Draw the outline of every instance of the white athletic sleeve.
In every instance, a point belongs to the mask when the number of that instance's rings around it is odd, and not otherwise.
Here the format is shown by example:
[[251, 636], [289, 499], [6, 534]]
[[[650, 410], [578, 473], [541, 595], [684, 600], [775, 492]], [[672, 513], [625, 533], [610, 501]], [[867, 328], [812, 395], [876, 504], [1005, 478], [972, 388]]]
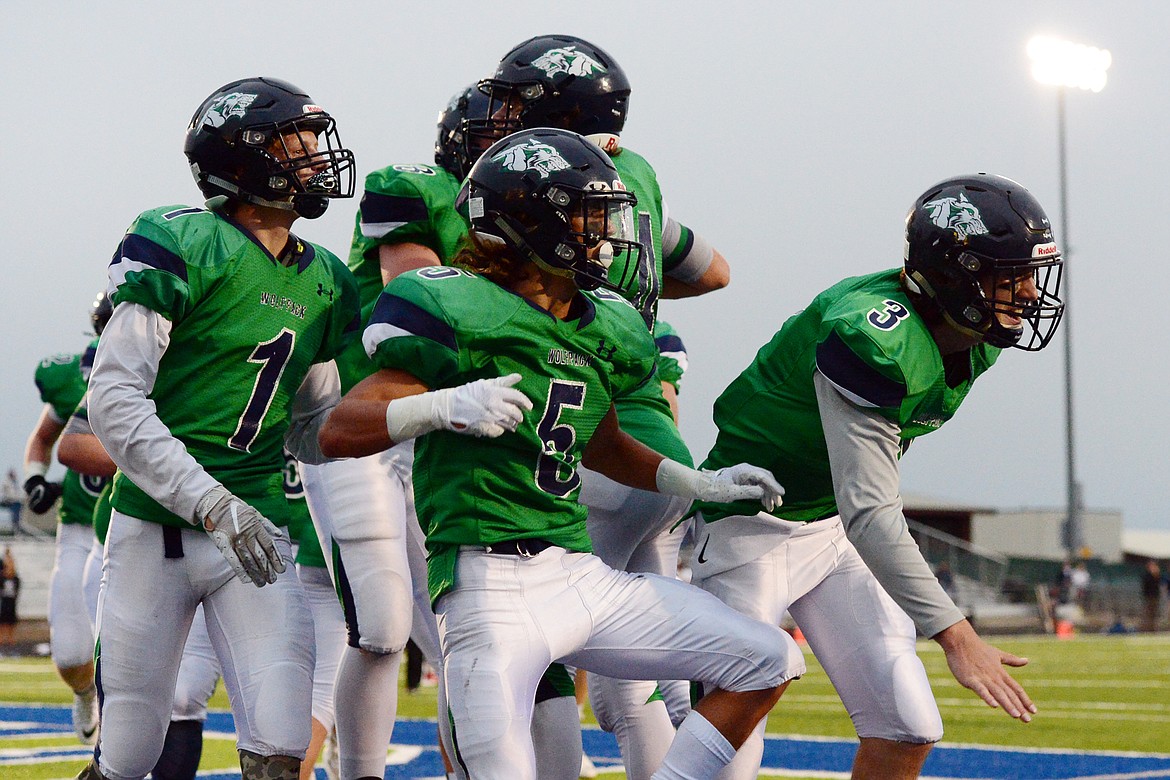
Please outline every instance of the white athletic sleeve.
[[900, 481], [898, 458], [900, 443], [898, 426], [875, 412], [857, 406], [849, 401], [818, 371], [814, 376], [814, 384], [829, 456], [835, 496], [847, 536], [884, 589], [911, 618], [920, 634], [929, 637], [964, 619], [964, 615], [943, 590], [908, 530], [899, 489]]
[[[690, 244], [683, 255], [665, 275], [689, 284], [698, 281], [706, 272], [712, 263], [714, 254], [712, 245], [693, 230], [689, 230]], [[681, 241], [683, 226], [671, 218], [664, 217], [664, 225], [662, 233], [662, 253], [664, 259], [673, 254]]]
[[148, 397], [156, 379], [160, 361], [169, 344], [171, 322], [157, 313], [137, 303], [118, 304], [102, 334], [89, 383], [89, 416], [95, 433], [118, 468], [136, 485], [167, 509], [190, 522], [194, 522], [195, 508], [201, 497], [218, 484], [188, 452], [184, 444], [174, 437], [158, 416], [154, 402]]
[[329, 460], [321, 451], [318, 441], [318, 434], [333, 409], [340, 402], [340, 381], [335, 362], [329, 361], [311, 366], [294, 399], [290, 415], [290, 426], [285, 438], [285, 447], [300, 463], [319, 464]]

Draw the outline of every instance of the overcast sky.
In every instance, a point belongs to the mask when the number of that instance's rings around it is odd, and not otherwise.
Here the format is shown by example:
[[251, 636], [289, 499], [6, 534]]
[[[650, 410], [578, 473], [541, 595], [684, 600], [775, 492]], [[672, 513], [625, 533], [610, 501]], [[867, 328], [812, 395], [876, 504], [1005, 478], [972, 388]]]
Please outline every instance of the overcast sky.
[[[1059, 226], [1056, 92], [1031, 80], [1024, 45], [1034, 33], [1049, 33], [1112, 50], [1113, 63], [1104, 92], [1069, 94], [1068, 127], [1072, 305], [1078, 469], [1088, 507], [1122, 510], [1129, 528], [1170, 528], [1170, 490], [1166, 300], [1170, 287], [1166, 233], [1170, 50], [1170, 4], [1159, 2], [792, 2], [684, 0], [645, 2], [265, 2], [140, 3], [113, 1], [0, 3], [0, 69], [5, 82], [2, 156], [4, 249], [1, 463], [17, 465], [40, 408], [31, 376], [40, 357], [85, 347], [88, 308], [122, 232], [139, 212], [161, 205], [201, 202], [182, 153], [183, 131], [196, 106], [222, 83], [267, 74], [293, 81], [336, 117], [343, 142], [355, 151], [360, 174], [394, 163], [431, 162], [436, 114], [453, 92], [490, 72], [508, 48], [532, 35], [567, 32], [593, 41], [618, 59], [634, 86], [624, 143], [654, 163], [673, 215], [711, 240], [732, 263], [731, 287], [702, 299], [665, 303], [661, 313], [681, 331], [692, 361], [681, 398], [684, 436], [700, 461], [715, 437], [709, 411], [716, 396], [789, 316], [838, 279], [900, 264], [904, 214], [916, 196], [939, 179], [980, 170], [1007, 175], [1030, 187]], [[1000, 508], [1062, 506], [1065, 493], [1063, 341], [1038, 354], [1010, 350], [978, 384], [953, 422], [915, 444], [902, 464], [905, 491]], [[325, 218], [298, 222], [297, 232], [346, 256], [357, 200], [334, 202]]]

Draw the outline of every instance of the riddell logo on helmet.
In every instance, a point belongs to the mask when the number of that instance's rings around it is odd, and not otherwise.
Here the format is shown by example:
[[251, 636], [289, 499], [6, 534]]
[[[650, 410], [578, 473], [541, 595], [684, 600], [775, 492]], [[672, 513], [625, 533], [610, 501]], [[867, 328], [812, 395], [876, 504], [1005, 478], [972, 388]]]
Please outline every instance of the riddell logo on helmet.
[[1032, 258], [1040, 258], [1052, 256], [1059, 254], [1058, 246], [1053, 242], [1034, 245], [1032, 249]]
[[313, 104], [304, 104], [301, 111], [305, 114], [318, 113], [324, 113], [324, 110], [320, 106]]

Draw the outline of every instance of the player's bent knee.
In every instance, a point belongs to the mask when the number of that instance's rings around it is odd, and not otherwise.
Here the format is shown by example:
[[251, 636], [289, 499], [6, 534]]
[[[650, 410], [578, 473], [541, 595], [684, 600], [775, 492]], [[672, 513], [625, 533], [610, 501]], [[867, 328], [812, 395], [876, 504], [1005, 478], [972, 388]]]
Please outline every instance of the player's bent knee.
[[[396, 571], [381, 569], [355, 576], [349, 576], [349, 588], [353, 601], [352, 609], [347, 605], [346, 613], [351, 623], [349, 627], [352, 638], [356, 634], [358, 648], [380, 654], [390, 654], [400, 652], [404, 649], [409, 639], [412, 625], [413, 597], [409, 581]], [[352, 625], [356, 617], [356, 626]]]
[[297, 780], [300, 770], [301, 760], [295, 757], [279, 755], [263, 756], [248, 750], [240, 749], [239, 752], [242, 775], [242, 780]]
[[749, 618], [733, 627], [737, 635], [743, 642], [743, 649], [738, 654], [738, 663], [727, 679], [716, 682], [715, 686], [728, 691], [762, 691], [775, 689], [805, 673], [806, 667], [802, 652], [797, 644], [788, 633], [780, 629]]

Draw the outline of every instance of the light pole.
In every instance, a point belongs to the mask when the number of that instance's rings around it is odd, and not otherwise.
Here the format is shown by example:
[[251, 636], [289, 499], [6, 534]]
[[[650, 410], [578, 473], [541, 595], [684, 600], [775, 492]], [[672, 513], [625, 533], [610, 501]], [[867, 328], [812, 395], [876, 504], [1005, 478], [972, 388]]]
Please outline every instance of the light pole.
[[[1060, 239], [1066, 264], [1062, 280], [1061, 296], [1066, 302], [1070, 300], [1070, 269], [1067, 263], [1071, 253], [1068, 213], [1066, 131], [1066, 92], [1070, 88], [1099, 92], [1104, 88], [1111, 59], [1110, 51], [1043, 36], [1035, 36], [1027, 44], [1027, 53], [1032, 62], [1032, 75], [1040, 83], [1057, 86], [1058, 144], [1060, 207]], [[1070, 311], [1066, 306], [1063, 318], [1064, 340], [1066, 435], [1066, 517], [1064, 529], [1064, 544], [1070, 557], [1078, 557], [1083, 545], [1082, 503], [1080, 486], [1076, 478], [1075, 455], [1072, 356], [1072, 337]]]

